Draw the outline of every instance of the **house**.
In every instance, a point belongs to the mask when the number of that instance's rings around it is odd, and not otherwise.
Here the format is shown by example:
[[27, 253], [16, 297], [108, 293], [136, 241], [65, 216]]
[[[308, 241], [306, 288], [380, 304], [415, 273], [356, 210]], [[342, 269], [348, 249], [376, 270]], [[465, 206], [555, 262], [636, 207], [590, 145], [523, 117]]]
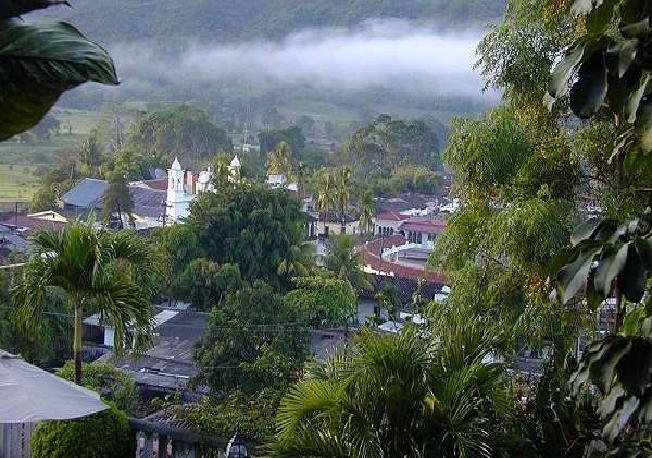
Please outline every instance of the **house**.
[[81, 217], [86, 217], [90, 214], [100, 214], [103, 204], [103, 198], [109, 186], [108, 182], [105, 180], [89, 178], [85, 178], [69, 191], [64, 194], [62, 198], [63, 204], [63, 210], [65, 215], [72, 218]]
[[349, 214], [341, 215], [333, 211], [319, 213], [316, 225], [318, 238], [321, 236], [326, 238], [330, 235], [339, 234], [360, 234], [360, 227], [359, 219]]
[[414, 245], [418, 248], [430, 251], [433, 251], [436, 238], [446, 230], [446, 223], [438, 219], [431, 216], [417, 216], [415, 217], [410, 217], [404, 220], [399, 227], [399, 232], [404, 235], [409, 243]]
[[400, 227], [407, 218], [409, 217], [396, 211], [389, 211], [376, 214], [373, 219], [374, 230], [374, 234], [380, 236], [391, 236], [400, 232]]
[[[147, 396], [169, 393], [186, 393], [190, 379], [196, 374], [197, 369], [192, 357], [193, 348], [203, 333], [206, 325], [208, 314], [184, 310], [164, 310], [159, 312], [155, 317], [155, 342], [153, 347], [143, 356], [138, 359], [133, 359], [128, 357], [115, 361], [111, 353], [104, 355], [100, 359], [111, 363], [128, 373], [135, 381], [142, 395]], [[104, 343], [112, 345], [113, 333], [110, 326], [105, 326]], [[95, 316], [84, 320], [85, 325], [99, 325]]]
[[28, 214], [16, 214], [0, 222], [0, 225], [2, 225], [9, 228], [16, 233], [22, 235], [27, 235], [37, 229], [59, 230], [63, 228], [68, 219], [55, 212], [42, 212], [44, 213]]
[[22, 236], [11, 228], [11, 227], [0, 224], [0, 260], [9, 256], [13, 253], [28, 253], [30, 245], [28, 241]]
[[[202, 192], [214, 192], [215, 189], [212, 183], [213, 172], [210, 167], [206, 170], [198, 173], [183, 169], [178, 159], [177, 157], [168, 171], [166, 205], [167, 210], [165, 220], [165, 224], [173, 224], [178, 223], [189, 216], [190, 203]], [[241, 164], [237, 154], [230, 163], [228, 167], [229, 174], [228, 178], [230, 182], [234, 182], [240, 179], [240, 174]]]
[[289, 183], [286, 175], [282, 174], [269, 174], [267, 178], [266, 182], [269, 187], [273, 189], [286, 189], [291, 191], [298, 192], [298, 183]]
[[130, 222], [134, 224], [136, 230], [143, 230], [155, 227], [161, 226], [165, 217], [167, 201], [166, 202], [167, 195], [166, 191], [154, 188], [150, 188], [144, 181], [143, 183], [130, 184], [129, 187], [133, 202], [133, 213], [130, 221], [129, 215], [123, 215], [123, 223], [124, 227], [128, 227]]

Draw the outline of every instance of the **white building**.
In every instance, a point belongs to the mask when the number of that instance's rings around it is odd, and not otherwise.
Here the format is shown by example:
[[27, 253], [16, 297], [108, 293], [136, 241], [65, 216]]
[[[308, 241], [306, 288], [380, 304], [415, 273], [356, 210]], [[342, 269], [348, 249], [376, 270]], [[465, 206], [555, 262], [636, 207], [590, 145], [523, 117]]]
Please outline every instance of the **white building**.
[[273, 189], [279, 189], [283, 188], [291, 191], [298, 192], [298, 183], [289, 183], [286, 175], [282, 174], [271, 174], [267, 176], [267, 180], [266, 182], [269, 187]]
[[178, 222], [189, 215], [189, 205], [196, 196], [195, 189], [192, 189], [192, 179], [189, 183], [187, 178], [192, 176], [192, 172], [187, 176], [186, 170], [183, 170], [177, 158], [176, 157], [171, 167], [168, 171], [168, 184], [166, 204], [167, 208], [166, 223], [173, 224]]
[[[177, 157], [168, 171], [168, 182], [166, 204], [167, 213], [166, 216], [166, 224], [174, 224], [188, 217], [190, 204], [198, 195], [204, 192], [214, 192], [215, 190], [212, 180], [213, 176], [213, 171], [210, 167], [206, 170], [198, 173], [183, 169]], [[229, 181], [234, 182], [239, 180], [241, 163], [236, 155], [228, 166], [229, 172]]]

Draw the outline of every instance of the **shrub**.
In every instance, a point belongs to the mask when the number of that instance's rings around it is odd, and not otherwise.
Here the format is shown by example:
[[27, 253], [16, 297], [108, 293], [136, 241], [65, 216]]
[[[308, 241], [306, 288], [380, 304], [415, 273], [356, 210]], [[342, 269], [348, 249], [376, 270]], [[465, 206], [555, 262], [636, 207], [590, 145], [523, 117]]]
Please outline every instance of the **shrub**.
[[[82, 366], [82, 385], [97, 392], [105, 399], [111, 402], [115, 403], [116, 407], [129, 415], [133, 414], [136, 410], [137, 398], [137, 389], [134, 380], [125, 372], [109, 364], [96, 361], [91, 363], [84, 363]], [[70, 381], [74, 381], [74, 361], [67, 361], [63, 368], [57, 370], [57, 375]]]
[[33, 458], [122, 458], [133, 455], [132, 451], [134, 442], [125, 414], [112, 405], [109, 409], [91, 416], [75, 420], [46, 422], [39, 425], [34, 432], [31, 441]]

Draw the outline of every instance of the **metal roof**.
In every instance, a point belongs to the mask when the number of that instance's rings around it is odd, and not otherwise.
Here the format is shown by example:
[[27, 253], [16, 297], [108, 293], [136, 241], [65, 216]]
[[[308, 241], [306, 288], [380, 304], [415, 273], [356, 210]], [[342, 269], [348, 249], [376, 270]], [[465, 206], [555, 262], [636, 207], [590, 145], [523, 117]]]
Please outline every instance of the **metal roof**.
[[63, 201], [65, 205], [88, 209], [100, 209], [102, 206], [102, 199], [109, 185], [107, 181], [103, 180], [89, 178], [85, 178], [68, 192], [63, 195]]
[[143, 217], [150, 217], [155, 218], [159, 217], [163, 214], [166, 203], [166, 191], [136, 186], [129, 186], [134, 205], [134, 214]]

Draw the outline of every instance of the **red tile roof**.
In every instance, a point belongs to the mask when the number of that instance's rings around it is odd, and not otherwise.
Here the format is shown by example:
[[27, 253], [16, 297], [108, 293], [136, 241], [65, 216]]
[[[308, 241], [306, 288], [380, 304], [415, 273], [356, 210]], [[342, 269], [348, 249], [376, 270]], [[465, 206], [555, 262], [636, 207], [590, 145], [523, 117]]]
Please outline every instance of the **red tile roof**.
[[0, 222], [2, 225], [20, 228], [24, 228], [30, 231], [37, 229], [44, 229], [57, 230], [62, 229], [65, 225], [65, 223], [31, 217], [24, 214], [18, 214], [20, 215], [12, 216]]
[[396, 235], [374, 240], [360, 247], [360, 253], [362, 260], [362, 264], [370, 267], [377, 271], [389, 273], [393, 273], [394, 277], [416, 280], [422, 279], [433, 283], [444, 284], [448, 281], [445, 275], [441, 273], [426, 269], [421, 269], [398, 264], [381, 258], [380, 254], [383, 248], [389, 248], [393, 246], [400, 246], [406, 242], [405, 236], [400, 235]]
[[375, 219], [377, 220], [388, 221], [403, 221], [409, 218], [409, 216], [402, 215], [398, 212], [390, 211], [386, 212], [382, 212], [375, 215]]
[[143, 183], [144, 184], [148, 187], [152, 189], [161, 190], [167, 190], [168, 182], [167, 178], [164, 178], [160, 179], [144, 180]]

